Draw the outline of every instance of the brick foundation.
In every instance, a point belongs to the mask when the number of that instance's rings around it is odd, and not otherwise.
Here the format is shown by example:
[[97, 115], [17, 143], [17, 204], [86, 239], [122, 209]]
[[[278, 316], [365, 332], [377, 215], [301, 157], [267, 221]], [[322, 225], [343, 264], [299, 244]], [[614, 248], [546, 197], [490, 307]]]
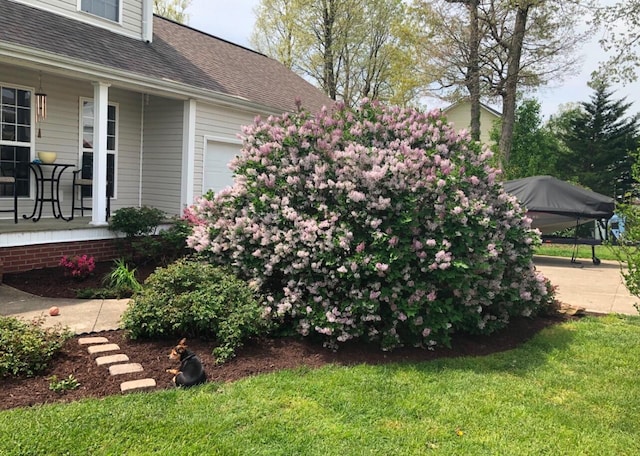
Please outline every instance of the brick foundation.
[[3, 273], [19, 272], [57, 266], [62, 256], [86, 255], [93, 256], [96, 262], [109, 261], [123, 256], [123, 241], [118, 239], [107, 239], [103, 240], [79, 241], [72, 242], [32, 245], [0, 248], [0, 284]]

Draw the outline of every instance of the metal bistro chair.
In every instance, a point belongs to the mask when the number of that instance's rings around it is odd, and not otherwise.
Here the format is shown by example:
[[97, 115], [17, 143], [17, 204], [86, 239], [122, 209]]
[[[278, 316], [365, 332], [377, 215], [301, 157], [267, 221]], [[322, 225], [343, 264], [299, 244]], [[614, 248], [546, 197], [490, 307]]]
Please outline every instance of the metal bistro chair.
[[8, 186], [12, 187], [10, 193], [13, 198], [13, 209], [4, 209], [0, 210], [0, 212], [8, 212], [14, 214], [14, 223], [18, 224], [18, 199], [17, 182], [14, 171], [9, 176], [9, 171], [5, 169], [0, 169], [0, 185], [5, 191]]
[[[76, 211], [80, 211], [81, 216], [84, 217], [84, 210], [90, 211], [93, 208], [85, 203], [85, 198], [91, 200], [92, 194], [93, 182], [92, 178], [93, 166], [92, 154], [83, 154], [82, 166], [80, 169], [73, 172], [72, 191], [72, 219], [75, 215]], [[110, 200], [113, 195], [113, 183], [111, 170], [113, 169], [111, 160], [109, 159], [107, 177], [107, 192], [106, 219], [110, 219]], [[76, 204], [78, 199], [79, 205]]]

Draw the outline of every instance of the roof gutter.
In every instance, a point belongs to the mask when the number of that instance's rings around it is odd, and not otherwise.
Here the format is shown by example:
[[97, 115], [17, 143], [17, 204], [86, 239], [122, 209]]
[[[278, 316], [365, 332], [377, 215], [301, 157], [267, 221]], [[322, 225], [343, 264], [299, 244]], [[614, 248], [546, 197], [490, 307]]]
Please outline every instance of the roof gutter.
[[176, 81], [162, 78], [158, 79], [81, 60], [73, 59], [66, 56], [48, 53], [32, 48], [0, 41], [0, 60], [28, 68], [35, 71], [42, 70], [44, 65], [52, 73], [83, 79], [104, 81], [123, 88], [140, 92], [183, 100], [192, 99], [203, 101], [229, 107], [242, 107], [246, 109], [276, 114], [282, 113], [282, 109], [253, 102], [245, 98], [196, 87]]

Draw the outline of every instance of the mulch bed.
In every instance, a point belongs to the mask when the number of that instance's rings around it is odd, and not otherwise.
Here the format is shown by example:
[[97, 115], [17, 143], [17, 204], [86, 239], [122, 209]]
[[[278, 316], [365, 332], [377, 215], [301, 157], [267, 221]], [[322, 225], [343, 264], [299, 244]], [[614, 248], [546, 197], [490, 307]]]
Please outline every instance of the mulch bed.
[[[515, 319], [505, 330], [490, 336], [474, 336], [456, 335], [452, 348], [439, 347], [432, 351], [418, 348], [404, 348], [389, 352], [382, 352], [378, 346], [356, 342], [346, 343], [337, 353], [324, 348], [321, 344], [295, 338], [261, 339], [252, 340], [239, 350], [235, 358], [220, 366], [216, 365], [211, 354], [214, 346], [210, 341], [188, 340], [188, 346], [202, 359], [210, 382], [231, 382], [248, 376], [303, 366], [314, 369], [327, 364], [351, 365], [364, 363], [372, 364], [427, 361], [445, 357], [468, 356], [481, 356], [517, 347], [547, 326], [559, 323], [571, 317], [559, 316]], [[125, 353], [133, 363], [140, 363], [145, 371], [141, 373], [110, 376], [107, 367], [97, 366], [94, 360], [98, 355], [89, 355], [86, 346], [79, 346], [78, 337], [69, 340], [53, 361], [49, 370], [35, 378], [10, 378], [0, 379], [3, 394], [0, 403], [0, 410], [49, 403], [74, 401], [85, 398], [120, 394], [120, 384], [125, 381], [148, 377], [155, 379], [159, 389], [172, 388], [171, 375], [164, 370], [177, 367], [177, 363], [168, 359], [168, 353], [178, 340], [154, 340], [134, 341], [127, 338], [123, 330], [90, 334], [108, 338], [109, 342], [118, 344], [121, 349], [118, 353]], [[13, 287], [46, 297], [74, 298], [78, 288], [101, 288], [103, 277], [113, 269], [113, 262], [97, 263], [93, 276], [79, 282], [65, 276], [61, 267], [4, 275], [4, 282]], [[51, 376], [62, 380], [72, 375], [81, 383], [79, 389], [58, 393], [50, 390]], [[142, 282], [154, 271], [155, 265], [138, 266], [136, 277]]]
[[[398, 349], [392, 352], [383, 352], [376, 346], [356, 342], [343, 345], [338, 352], [332, 352], [313, 342], [294, 338], [258, 339], [250, 341], [237, 352], [237, 357], [217, 367], [211, 354], [214, 345], [210, 342], [197, 340], [188, 341], [189, 348], [198, 354], [204, 364], [209, 382], [230, 382], [249, 376], [290, 368], [302, 367], [317, 368], [327, 364], [352, 365], [364, 363], [373, 364], [429, 361], [439, 358], [462, 356], [481, 356], [517, 347], [545, 327], [565, 321], [567, 317], [540, 317], [533, 319], [517, 319], [506, 329], [491, 336], [457, 336], [452, 347], [429, 350], [414, 348]], [[89, 397], [101, 397], [120, 394], [120, 382], [148, 377], [156, 379], [157, 389], [172, 388], [171, 375], [164, 371], [168, 368], [175, 368], [177, 363], [168, 359], [168, 352], [177, 341], [159, 340], [133, 341], [127, 338], [123, 330], [90, 334], [107, 337], [110, 343], [116, 343], [132, 362], [141, 364], [145, 371], [141, 373], [110, 376], [107, 367], [97, 366], [94, 360], [98, 355], [89, 355], [86, 346], [79, 345], [77, 337], [70, 339], [52, 362], [52, 367], [46, 372], [34, 378], [10, 378], [0, 379], [0, 385], [3, 392], [0, 410], [50, 403], [75, 401]], [[49, 390], [50, 377], [55, 375], [59, 381], [72, 374], [81, 383], [78, 389], [59, 393]]]

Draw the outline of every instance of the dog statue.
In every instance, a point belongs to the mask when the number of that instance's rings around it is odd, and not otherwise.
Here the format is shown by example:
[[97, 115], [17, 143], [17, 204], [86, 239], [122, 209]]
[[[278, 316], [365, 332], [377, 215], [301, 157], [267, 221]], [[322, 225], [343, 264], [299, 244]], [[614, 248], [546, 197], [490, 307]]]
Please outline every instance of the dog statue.
[[177, 386], [189, 387], [206, 382], [206, 374], [203, 366], [199, 358], [187, 348], [186, 340], [184, 337], [171, 351], [169, 355], [169, 359], [181, 361], [179, 369], [168, 369], [165, 371], [174, 375], [172, 381]]

